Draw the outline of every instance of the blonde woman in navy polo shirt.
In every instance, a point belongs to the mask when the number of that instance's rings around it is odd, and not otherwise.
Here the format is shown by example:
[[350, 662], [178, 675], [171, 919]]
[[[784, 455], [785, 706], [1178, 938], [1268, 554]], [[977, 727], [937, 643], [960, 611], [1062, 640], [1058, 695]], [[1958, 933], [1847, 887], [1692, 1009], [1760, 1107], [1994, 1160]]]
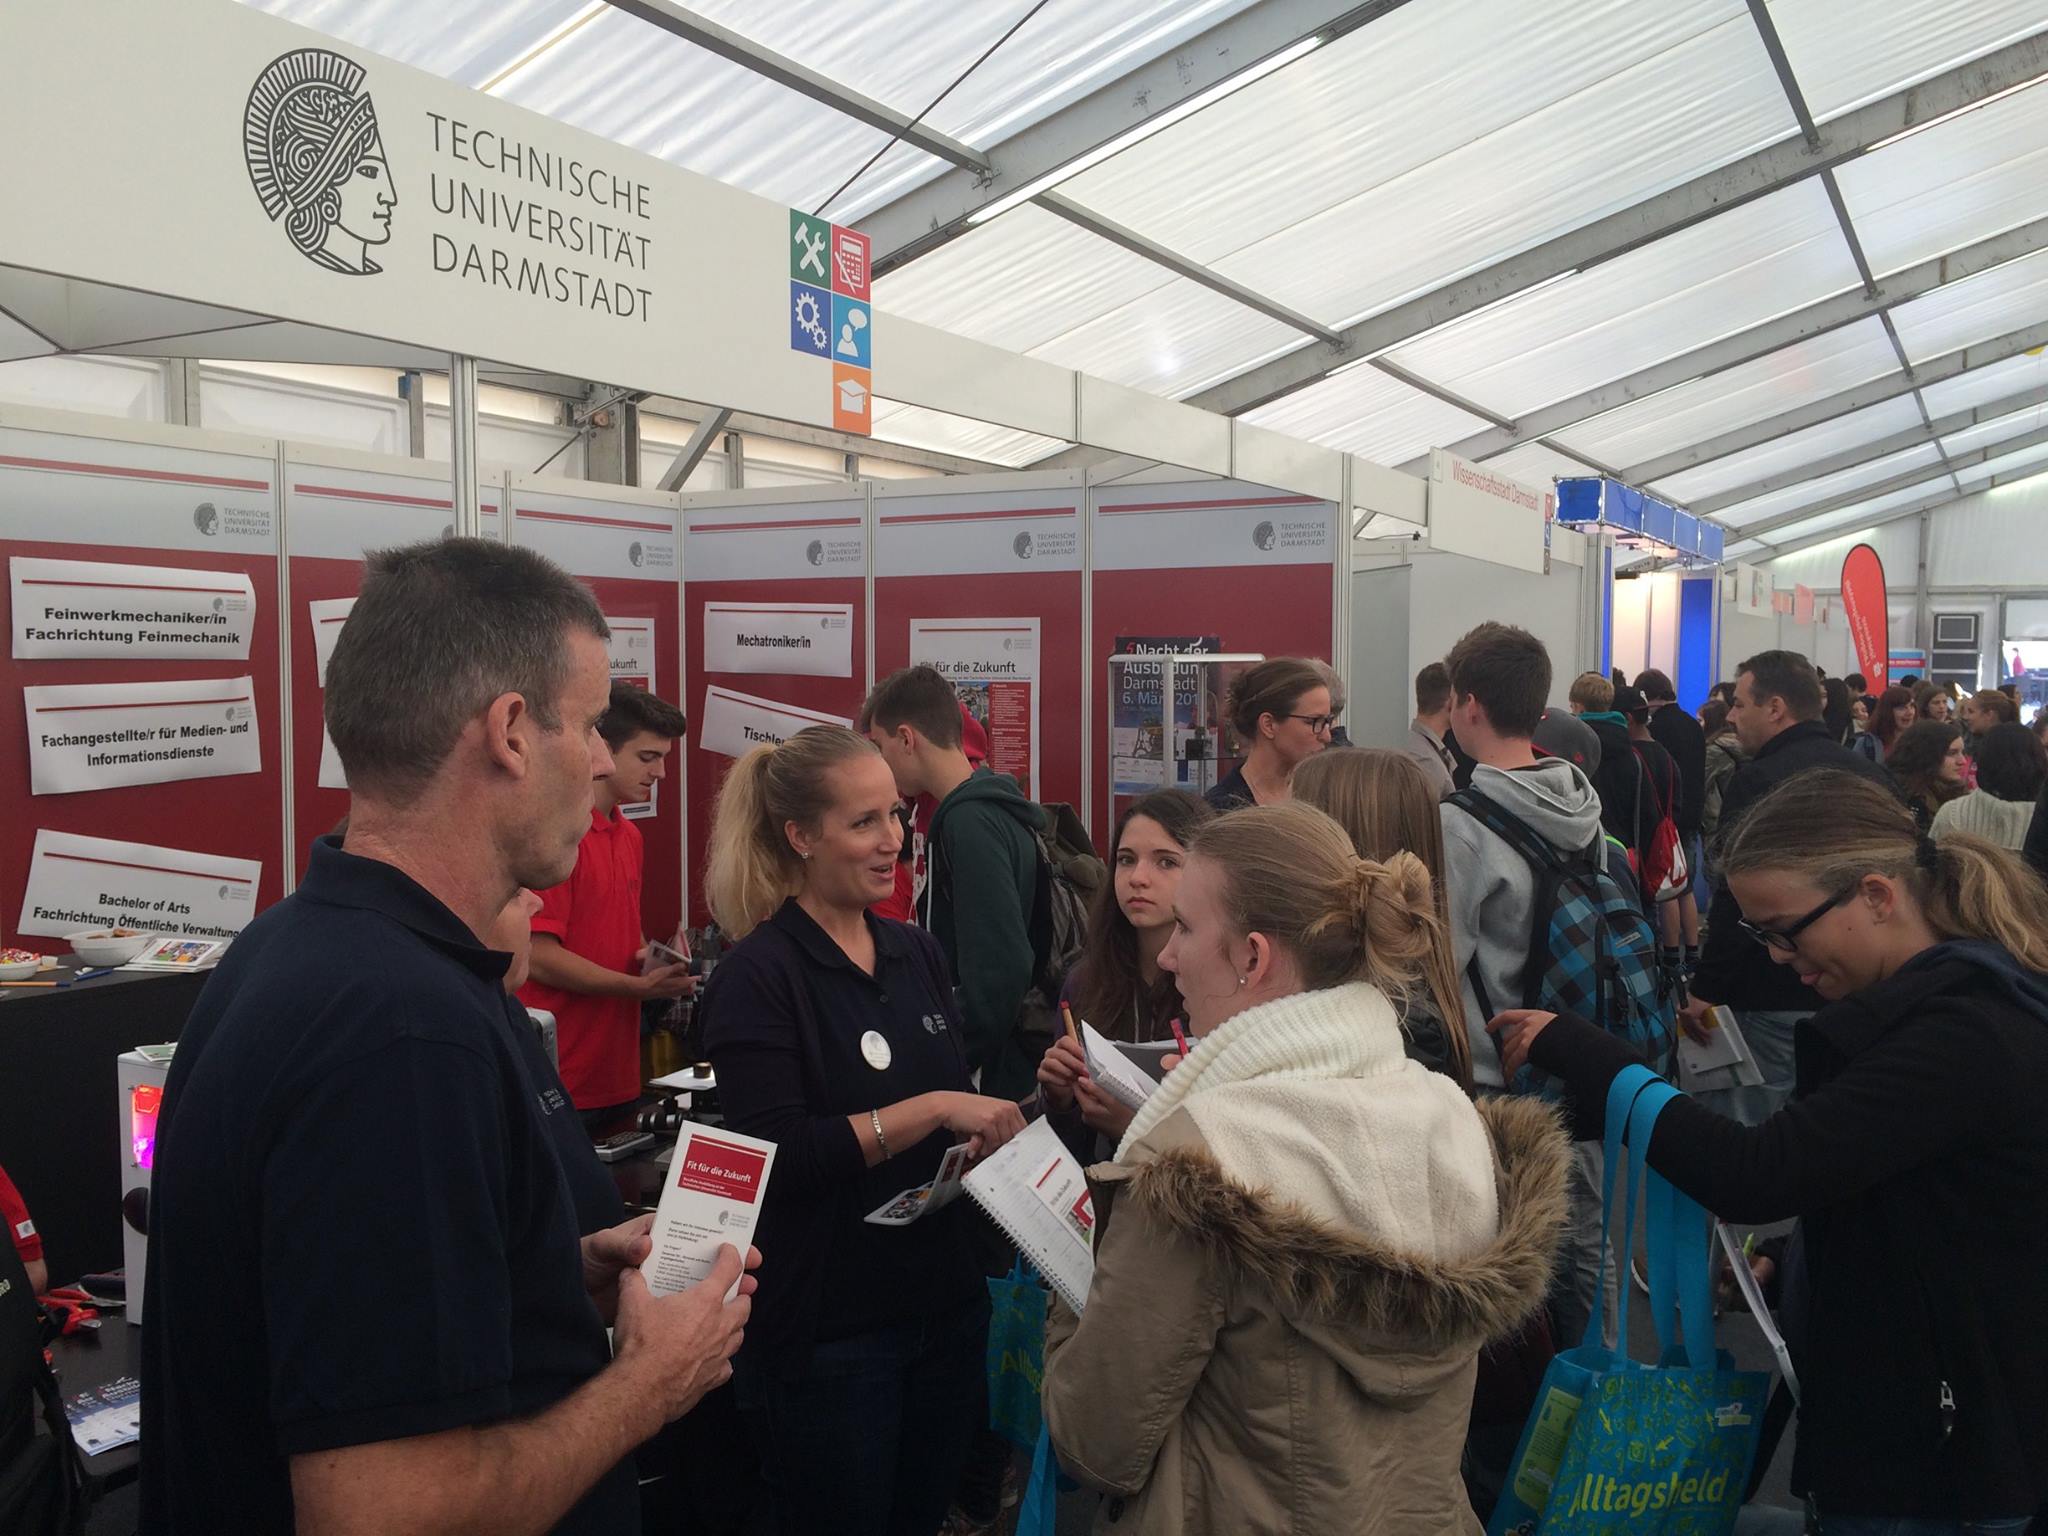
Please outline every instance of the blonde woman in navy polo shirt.
[[734, 765], [720, 794], [709, 851], [708, 888], [714, 916], [741, 941], [717, 969], [701, 1000], [706, 1042], [730, 1128], [777, 1142], [778, 1155], [756, 1241], [765, 1257], [754, 1319], [734, 1370], [737, 1398], [757, 1447], [779, 1531], [795, 1536], [931, 1536], [944, 1518], [975, 1426], [985, 1422], [986, 1293], [964, 1200], [903, 1228], [864, 1224], [863, 1216], [935, 1175], [945, 1149], [964, 1140], [982, 1157], [1023, 1129], [1017, 1104], [972, 1093], [951, 987], [938, 946], [925, 932], [868, 912], [890, 893], [901, 840], [893, 775], [868, 740], [842, 727], [812, 727], [781, 745], [757, 747]]

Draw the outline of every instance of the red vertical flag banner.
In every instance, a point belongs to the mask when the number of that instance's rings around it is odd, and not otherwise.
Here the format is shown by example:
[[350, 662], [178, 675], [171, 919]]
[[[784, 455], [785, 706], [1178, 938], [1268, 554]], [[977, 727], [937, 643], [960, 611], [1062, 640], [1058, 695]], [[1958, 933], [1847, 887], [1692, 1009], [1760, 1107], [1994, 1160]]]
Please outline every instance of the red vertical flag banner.
[[1872, 546], [1858, 543], [1845, 557], [1841, 578], [1842, 601], [1859, 667], [1873, 695], [1888, 686], [1889, 635], [1887, 586], [1882, 561]]

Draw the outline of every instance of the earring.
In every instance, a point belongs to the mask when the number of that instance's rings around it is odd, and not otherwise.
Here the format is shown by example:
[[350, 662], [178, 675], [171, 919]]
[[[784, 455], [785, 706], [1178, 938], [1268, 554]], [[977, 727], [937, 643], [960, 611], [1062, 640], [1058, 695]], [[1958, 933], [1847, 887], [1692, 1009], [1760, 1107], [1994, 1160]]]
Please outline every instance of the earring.
[[804, 861], [809, 861], [812, 857], [812, 853], [808, 851], [800, 851], [800, 858]]
[[1237, 983], [1239, 987], [1247, 986], [1248, 978], [1244, 976], [1239, 976]]

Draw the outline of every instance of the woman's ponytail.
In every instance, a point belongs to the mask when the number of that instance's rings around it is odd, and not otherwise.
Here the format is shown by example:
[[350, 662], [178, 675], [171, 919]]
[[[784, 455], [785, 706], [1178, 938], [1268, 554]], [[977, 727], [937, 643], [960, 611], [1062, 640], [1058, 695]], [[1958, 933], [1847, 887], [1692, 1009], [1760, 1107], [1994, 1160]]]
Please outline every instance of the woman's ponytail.
[[1922, 848], [1925, 884], [1923, 908], [1931, 927], [1945, 938], [1985, 939], [2004, 947], [2025, 969], [2048, 974], [2048, 887], [2010, 852], [1978, 837], [1958, 833]]

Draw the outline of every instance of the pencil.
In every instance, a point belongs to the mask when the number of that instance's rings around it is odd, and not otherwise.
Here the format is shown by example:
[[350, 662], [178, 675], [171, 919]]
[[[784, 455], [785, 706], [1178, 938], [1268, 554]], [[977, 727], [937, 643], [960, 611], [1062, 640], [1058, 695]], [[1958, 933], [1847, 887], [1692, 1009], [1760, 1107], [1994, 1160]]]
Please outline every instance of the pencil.
[[1190, 1054], [1190, 1047], [1178, 1019], [1170, 1020], [1170, 1027], [1177, 1043], [1183, 1060]]
[[1060, 1010], [1065, 1029], [1068, 1036], [1075, 1044], [1080, 1045], [1080, 1038], [1070, 1006], [1063, 1000], [1060, 1005]]

